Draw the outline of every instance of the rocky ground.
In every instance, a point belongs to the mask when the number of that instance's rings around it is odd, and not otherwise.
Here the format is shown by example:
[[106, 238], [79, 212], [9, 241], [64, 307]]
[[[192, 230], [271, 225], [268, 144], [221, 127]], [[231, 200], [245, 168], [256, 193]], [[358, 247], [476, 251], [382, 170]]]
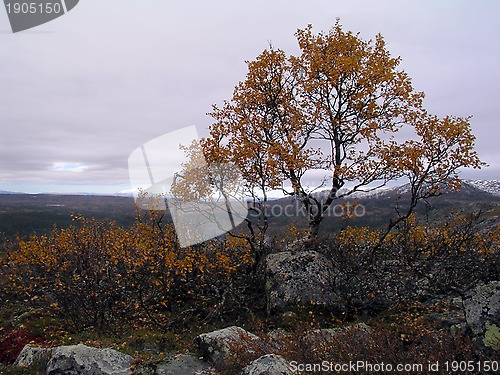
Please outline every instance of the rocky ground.
[[[249, 332], [238, 326], [230, 326], [222, 329], [198, 335], [193, 341], [198, 352], [190, 354], [182, 353], [168, 355], [156, 363], [144, 365], [131, 356], [109, 348], [95, 348], [80, 344], [47, 348], [30, 345], [25, 346], [14, 365], [19, 373], [37, 373], [51, 375], [115, 375], [138, 374], [179, 375], [202, 374], [279, 375], [294, 374], [294, 368], [291, 364], [291, 359], [284, 356], [287, 337], [287, 332], [281, 329], [269, 331], [263, 335]], [[319, 253], [312, 251], [295, 253], [287, 252], [275, 254], [268, 260], [266, 273], [267, 281], [266, 288], [269, 312], [284, 320], [297, 315], [293, 307], [313, 305], [334, 310], [342, 310], [341, 302], [337, 297], [334, 290], [330, 290], [333, 264]], [[477, 351], [483, 353], [486, 358], [498, 359], [500, 347], [500, 280], [485, 282], [480, 281], [461, 295], [440, 297], [426, 301], [425, 319], [435, 323], [436, 331], [442, 331], [451, 336], [461, 333], [471, 338]], [[304, 342], [309, 343], [311, 353], [339, 340], [354, 339], [364, 342], [376, 342], [376, 329], [365, 323], [354, 323], [339, 328], [311, 329], [305, 333]]]

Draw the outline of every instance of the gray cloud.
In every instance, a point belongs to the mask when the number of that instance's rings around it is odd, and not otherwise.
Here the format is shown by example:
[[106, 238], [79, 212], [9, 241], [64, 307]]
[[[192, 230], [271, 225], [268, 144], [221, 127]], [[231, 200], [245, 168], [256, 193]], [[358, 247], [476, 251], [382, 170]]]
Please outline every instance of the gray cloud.
[[[496, 144], [499, 134], [497, 122], [499, 97], [498, 91], [500, 56], [496, 40], [500, 30], [496, 19], [500, 6], [497, 1], [376, 1], [347, 2], [324, 0], [308, 1], [210, 1], [167, 2], [158, 0], [139, 1], [125, 0], [84, 0], [68, 14], [28, 32], [11, 35], [6, 13], [0, 10], [0, 153], [0, 191], [6, 186], [24, 185], [43, 186], [71, 184], [96, 190], [128, 185], [127, 158], [131, 151], [146, 141], [184, 126], [196, 125], [203, 136], [211, 120], [205, 115], [213, 104], [229, 98], [236, 83], [244, 78], [246, 70], [245, 60], [251, 60], [270, 43], [289, 52], [297, 52], [294, 31], [312, 22], [316, 31], [329, 29], [339, 16], [345, 28], [360, 32], [364, 38], [373, 38], [378, 31], [384, 35], [391, 53], [402, 56], [402, 67], [412, 76], [415, 87], [427, 93], [427, 108], [438, 114], [475, 115], [472, 121], [480, 154], [492, 167], [480, 173], [465, 171], [464, 177], [500, 178], [499, 149]], [[78, 163], [88, 167], [80, 172], [50, 169], [56, 163]]]

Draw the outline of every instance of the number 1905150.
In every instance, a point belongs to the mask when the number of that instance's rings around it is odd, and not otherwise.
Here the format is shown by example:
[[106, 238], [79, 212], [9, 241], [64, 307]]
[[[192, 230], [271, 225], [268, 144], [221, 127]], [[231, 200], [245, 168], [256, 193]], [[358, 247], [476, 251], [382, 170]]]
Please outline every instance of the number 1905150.
[[457, 372], [472, 372], [477, 373], [498, 372], [500, 368], [499, 366], [499, 362], [495, 360], [491, 361], [488, 360], [484, 361], [444, 361], [444, 368], [446, 372], [450, 371], [454, 373]]
[[60, 3], [54, 2], [56, 3], [22, 3], [6, 3], [7, 13], [22, 14], [50, 14], [54, 13], [56, 14], [63, 13], [64, 10]]

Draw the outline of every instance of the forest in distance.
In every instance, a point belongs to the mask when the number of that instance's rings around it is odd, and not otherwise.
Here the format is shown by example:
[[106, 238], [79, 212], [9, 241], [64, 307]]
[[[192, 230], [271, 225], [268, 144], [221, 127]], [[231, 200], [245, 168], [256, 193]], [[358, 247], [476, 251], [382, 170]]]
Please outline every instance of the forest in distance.
[[[129, 196], [122, 196], [39, 194], [5, 194], [0, 194], [0, 235], [11, 240], [18, 236], [23, 238], [33, 234], [49, 234], [55, 227], [63, 229], [75, 224], [70, 215], [76, 214], [105, 221], [113, 221], [122, 226], [127, 227], [133, 224], [137, 213], [133, 198]], [[394, 213], [394, 208], [399, 200], [404, 200], [404, 196], [397, 187], [362, 197], [340, 199], [332, 210], [332, 215], [326, 217], [322, 233], [336, 232], [348, 225], [360, 227], [366, 226], [381, 230]], [[489, 189], [482, 189], [474, 184], [465, 182], [461, 190], [447, 192], [437, 199], [433, 199], [419, 205], [418, 212], [421, 220], [439, 221], [461, 212], [482, 212], [482, 216], [492, 224], [499, 221], [500, 213], [500, 189], [495, 195], [495, 187], [500, 188], [500, 182], [488, 181]], [[273, 236], [282, 233], [282, 229], [292, 224], [298, 227], [304, 224], [300, 209], [293, 198], [282, 198], [269, 201], [267, 210], [270, 214], [271, 229], [269, 235]], [[350, 202], [350, 208], [361, 205], [362, 209], [358, 210], [359, 214], [347, 219], [341, 217], [344, 209], [340, 204]], [[172, 223], [169, 213], [165, 212], [164, 223]]]

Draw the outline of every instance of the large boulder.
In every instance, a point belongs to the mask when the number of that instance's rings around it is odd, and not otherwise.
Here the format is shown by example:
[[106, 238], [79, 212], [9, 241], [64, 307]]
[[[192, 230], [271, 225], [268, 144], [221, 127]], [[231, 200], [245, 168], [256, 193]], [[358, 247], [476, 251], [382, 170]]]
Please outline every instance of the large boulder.
[[261, 348], [263, 348], [263, 341], [257, 336], [247, 331], [240, 327], [234, 326], [230, 327], [203, 334], [196, 337], [194, 341], [200, 351], [202, 352], [203, 356], [213, 363], [220, 363], [236, 355], [242, 354], [242, 352], [249, 353], [254, 353]]
[[253, 361], [243, 369], [240, 373], [240, 375], [293, 375], [294, 373], [291, 366], [286, 359], [281, 356], [273, 354], [267, 354]]
[[446, 329], [452, 332], [452, 333], [459, 332], [465, 333], [467, 330], [467, 326], [463, 304], [463, 300], [461, 296], [450, 296], [446, 297], [440, 297], [429, 301], [425, 303], [425, 311], [431, 311], [424, 315], [427, 320], [437, 324], [442, 328]]
[[35, 346], [28, 344], [22, 350], [14, 363], [14, 366], [23, 367], [29, 367], [34, 364], [39, 363], [48, 362], [52, 349], [40, 347]]
[[190, 355], [178, 354], [167, 363], [158, 365], [156, 369], [155, 374], [160, 375], [195, 375], [205, 373], [213, 373], [213, 369], [211, 368], [209, 364], [201, 360], [197, 357]]
[[50, 360], [47, 366], [47, 375], [128, 375], [130, 371], [133, 360], [131, 356], [122, 353], [109, 348], [103, 349], [95, 348], [81, 344], [72, 346], [60, 346], [53, 349]]
[[308, 251], [294, 252], [286, 251], [268, 255], [266, 259], [266, 291], [268, 312], [272, 313], [293, 310], [297, 307], [310, 305], [329, 310], [339, 312], [343, 311], [343, 303], [334, 291], [334, 279], [335, 271], [332, 262], [321, 254], [315, 251]]
[[498, 344], [500, 337], [499, 331], [500, 327], [500, 281], [492, 281], [486, 284], [482, 282], [478, 283], [474, 288], [466, 292], [463, 299], [463, 304], [467, 323], [472, 331], [480, 340], [484, 345], [495, 349], [499, 349]]

